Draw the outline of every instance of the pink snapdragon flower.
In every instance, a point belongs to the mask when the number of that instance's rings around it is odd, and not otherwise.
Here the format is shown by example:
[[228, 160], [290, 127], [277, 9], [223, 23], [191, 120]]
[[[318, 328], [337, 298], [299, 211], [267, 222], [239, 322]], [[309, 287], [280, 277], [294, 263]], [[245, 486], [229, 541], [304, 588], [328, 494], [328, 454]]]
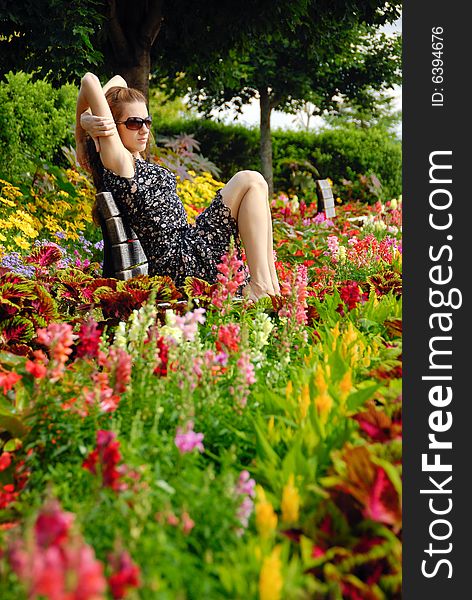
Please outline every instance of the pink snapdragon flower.
[[242, 526], [243, 527], [237, 531], [238, 535], [242, 535], [245, 528], [247, 528], [249, 520], [254, 508], [254, 503], [253, 499], [256, 495], [255, 488], [256, 483], [254, 479], [250, 478], [250, 474], [247, 470], [243, 470], [240, 474], [238, 481], [235, 487], [235, 493], [237, 497], [241, 498], [241, 503], [238, 508], [236, 515]]
[[339, 258], [339, 241], [337, 237], [338, 236], [332, 235], [327, 237], [328, 252], [324, 254], [331, 255], [332, 262], [337, 262]]
[[236, 493], [239, 495], [247, 495], [254, 499], [256, 494], [255, 489], [256, 484], [254, 479], [250, 478], [250, 474], [247, 470], [243, 470], [240, 474], [238, 481], [236, 485]]
[[63, 511], [56, 500], [48, 501], [37, 517], [34, 527], [33, 539], [27, 543], [17, 540], [10, 545], [8, 556], [11, 567], [18, 577], [27, 587], [28, 598], [44, 597], [50, 600], [78, 599], [83, 600], [101, 600], [105, 598], [106, 584], [102, 563], [96, 559], [93, 549], [76, 533], [72, 531], [74, 515]]
[[183, 316], [175, 315], [175, 324], [182, 332], [184, 341], [193, 341], [198, 330], [198, 324], [205, 324], [205, 308], [198, 308], [193, 311], [185, 313]]
[[192, 452], [195, 448], [200, 452], [205, 451], [202, 442], [204, 438], [204, 433], [196, 433], [193, 429], [194, 424], [193, 421], [188, 421], [184, 429], [177, 427], [175, 439], [175, 444], [181, 454]]
[[241, 409], [246, 406], [250, 390], [250, 385], [256, 382], [254, 365], [252, 364], [249, 352], [242, 352], [237, 362], [237, 370], [236, 379], [234, 385], [229, 388], [230, 393], [234, 396], [238, 403]]
[[[54, 383], [60, 379], [65, 369], [65, 364], [73, 350], [72, 349], [75, 340], [79, 337], [72, 333], [72, 326], [68, 323], [50, 323], [47, 328], [37, 329], [37, 341], [42, 344], [48, 347], [51, 361], [48, 366], [49, 373], [49, 380]], [[50, 365], [53, 368], [49, 370]]]
[[219, 308], [223, 308], [224, 303], [229, 299], [235, 295], [239, 288], [245, 281], [245, 270], [243, 261], [238, 258], [238, 253], [237, 248], [233, 245], [221, 259], [221, 263], [217, 267], [218, 272], [217, 279], [219, 283], [212, 296], [212, 303]]
[[287, 300], [279, 311], [279, 317], [285, 317], [289, 318], [294, 317], [297, 323], [302, 325], [307, 323], [307, 313], [306, 315], [307, 304], [306, 300], [308, 295], [307, 287], [308, 283], [308, 268], [304, 265], [298, 265], [296, 272], [284, 280], [280, 282], [281, 294]]
[[3, 393], [5, 394], [12, 389], [15, 384], [22, 379], [22, 376], [12, 371], [6, 371], [0, 367], [0, 388], [3, 388]]
[[122, 348], [116, 348], [112, 346], [109, 349], [108, 355], [100, 351], [98, 353], [98, 364], [103, 367], [112, 377], [114, 381], [113, 390], [114, 394], [121, 394], [125, 392], [131, 380], [132, 362], [132, 357]]

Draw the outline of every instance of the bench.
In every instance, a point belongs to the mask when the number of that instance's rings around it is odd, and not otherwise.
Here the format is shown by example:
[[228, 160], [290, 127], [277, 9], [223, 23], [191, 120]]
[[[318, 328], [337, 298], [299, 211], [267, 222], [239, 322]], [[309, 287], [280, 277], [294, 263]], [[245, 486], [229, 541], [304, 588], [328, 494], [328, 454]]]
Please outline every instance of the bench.
[[[97, 205], [104, 244], [104, 258], [102, 272], [103, 277], [112, 277], [117, 279], [126, 280], [141, 275], [148, 275], [148, 260], [136, 234], [123, 218], [110, 192], [101, 192], [96, 195]], [[316, 188], [318, 201], [317, 208], [317, 213], [324, 212], [327, 219], [335, 216], [334, 199], [330, 183], [326, 180], [316, 180]]]
[[97, 205], [104, 244], [104, 258], [102, 271], [103, 277], [112, 277], [117, 279], [126, 280], [141, 275], [148, 275], [148, 261], [137, 235], [123, 218], [110, 192], [101, 192], [96, 195]]
[[316, 189], [318, 202], [317, 205], [317, 214], [324, 211], [326, 219], [330, 218], [335, 217], [335, 209], [334, 198], [331, 186], [328, 180], [325, 179], [321, 180], [316, 180]]

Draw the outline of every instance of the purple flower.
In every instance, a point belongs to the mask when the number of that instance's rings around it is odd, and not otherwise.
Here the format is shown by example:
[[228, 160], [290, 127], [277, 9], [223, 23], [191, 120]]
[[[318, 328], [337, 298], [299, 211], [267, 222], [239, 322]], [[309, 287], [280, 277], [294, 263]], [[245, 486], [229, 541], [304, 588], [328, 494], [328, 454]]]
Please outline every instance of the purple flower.
[[243, 470], [240, 475], [238, 482], [236, 486], [236, 493], [242, 495], [247, 495], [251, 497], [255, 497], [255, 480], [251, 478], [249, 473], [247, 470]]
[[179, 427], [176, 429], [175, 443], [181, 454], [192, 452], [196, 448], [200, 452], [205, 451], [202, 442], [204, 438], [204, 433], [196, 433], [193, 429], [194, 424], [193, 421], [189, 421], [186, 425], [184, 430]]
[[249, 519], [253, 511], [254, 503], [252, 499], [256, 496], [255, 487], [256, 483], [254, 479], [250, 478], [250, 474], [247, 470], [243, 470], [240, 474], [238, 481], [235, 487], [235, 493], [237, 497], [241, 499], [241, 501], [236, 512], [236, 516], [241, 524], [242, 527], [237, 530], [237, 534], [241, 536], [244, 532], [244, 530], [248, 525]]
[[253, 511], [254, 503], [252, 499], [246, 496], [238, 508], [236, 515], [241, 524], [243, 528], [247, 528], [249, 521], [249, 519]]

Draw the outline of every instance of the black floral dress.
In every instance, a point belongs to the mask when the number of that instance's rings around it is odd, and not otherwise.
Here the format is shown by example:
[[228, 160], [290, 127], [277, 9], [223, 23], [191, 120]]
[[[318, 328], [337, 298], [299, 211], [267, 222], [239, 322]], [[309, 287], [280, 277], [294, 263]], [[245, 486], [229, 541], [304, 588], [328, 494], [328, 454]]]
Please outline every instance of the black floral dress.
[[[224, 204], [219, 189], [211, 203], [196, 219], [195, 225], [189, 225], [184, 206], [177, 194], [175, 175], [165, 167], [136, 158], [135, 163], [135, 173], [133, 178], [122, 177], [104, 168], [103, 180], [105, 189], [111, 193], [118, 207], [138, 237], [148, 260], [148, 272], [149, 276], [160, 275], [169, 275], [177, 286], [181, 286], [187, 276], [199, 277], [210, 283], [215, 283], [217, 279], [217, 266], [228, 249], [232, 236], [240, 259], [241, 253], [237, 222], [231, 214], [230, 208]], [[249, 280], [245, 269], [245, 284]]]

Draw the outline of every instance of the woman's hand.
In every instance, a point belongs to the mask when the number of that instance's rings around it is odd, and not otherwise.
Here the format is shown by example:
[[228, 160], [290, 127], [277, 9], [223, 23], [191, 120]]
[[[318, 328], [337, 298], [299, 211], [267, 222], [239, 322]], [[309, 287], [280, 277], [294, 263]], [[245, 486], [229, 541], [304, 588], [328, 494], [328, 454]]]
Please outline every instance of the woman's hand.
[[86, 111], [80, 115], [80, 126], [91, 136], [94, 141], [97, 152], [100, 152], [100, 147], [99, 138], [114, 135], [116, 131], [116, 125], [113, 119], [105, 117], [92, 115], [90, 112]]

